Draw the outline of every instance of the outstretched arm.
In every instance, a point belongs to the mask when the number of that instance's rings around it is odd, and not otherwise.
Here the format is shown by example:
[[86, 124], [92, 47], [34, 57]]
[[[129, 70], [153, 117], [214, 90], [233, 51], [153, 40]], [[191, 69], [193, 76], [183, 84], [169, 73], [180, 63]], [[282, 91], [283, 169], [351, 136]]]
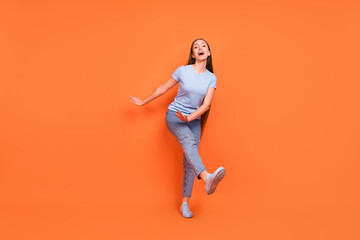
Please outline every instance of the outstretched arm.
[[210, 109], [211, 103], [215, 92], [215, 88], [211, 87], [209, 87], [207, 92], [204, 98], [203, 104], [195, 111], [189, 115], [186, 116], [184, 115], [179, 111], [176, 113], [174, 114], [181, 120], [187, 122], [191, 121], [199, 117], [203, 114], [208, 110]]
[[139, 106], [141, 106], [153, 100], [162, 95], [178, 83], [175, 79], [171, 77], [171, 78], [167, 80], [164, 84], [160, 85], [152, 94], [145, 99], [143, 100], [137, 97], [129, 96], [131, 99], [130, 101], [135, 104]]

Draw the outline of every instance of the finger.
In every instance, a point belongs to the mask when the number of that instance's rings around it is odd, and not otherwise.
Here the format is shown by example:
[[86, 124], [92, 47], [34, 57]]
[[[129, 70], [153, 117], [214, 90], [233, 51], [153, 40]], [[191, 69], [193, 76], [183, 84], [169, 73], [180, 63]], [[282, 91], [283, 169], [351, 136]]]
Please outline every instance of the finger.
[[129, 96], [131, 99], [135, 100], [139, 99], [137, 97]]

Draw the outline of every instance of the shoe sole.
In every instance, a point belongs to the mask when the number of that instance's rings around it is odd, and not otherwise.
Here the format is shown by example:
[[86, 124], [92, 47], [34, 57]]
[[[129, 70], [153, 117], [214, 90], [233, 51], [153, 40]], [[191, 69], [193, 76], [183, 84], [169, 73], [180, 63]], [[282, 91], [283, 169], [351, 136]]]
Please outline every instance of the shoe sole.
[[225, 169], [223, 168], [221, 168], [216, 174], [211, 184], [209, 191], [207, 193], [208, 195], [212, 194], [216, 190], [217, 186], [222, 179], [224, 178], [225, 174]]

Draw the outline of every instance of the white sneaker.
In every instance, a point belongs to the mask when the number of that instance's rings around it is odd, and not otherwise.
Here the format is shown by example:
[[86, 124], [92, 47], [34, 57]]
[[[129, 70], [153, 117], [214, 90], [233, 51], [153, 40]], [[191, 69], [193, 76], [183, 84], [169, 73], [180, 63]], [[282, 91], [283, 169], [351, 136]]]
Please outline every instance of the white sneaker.
[[219, 167], [214, 173], [210, 174], [208, 174], [205, 180], [205, 190], [208, 195], [212, 194], [216, 189], [216, 188], [220, 181], [224, 178], [225, 174], [225, 170], [223, 167]]
[[187, 202], [183, 202], [180, 208], [180, 213], [181, 213], [183, 217], [188, 218], [189, 218], [193, 217], [193, 213], [190, 210]]

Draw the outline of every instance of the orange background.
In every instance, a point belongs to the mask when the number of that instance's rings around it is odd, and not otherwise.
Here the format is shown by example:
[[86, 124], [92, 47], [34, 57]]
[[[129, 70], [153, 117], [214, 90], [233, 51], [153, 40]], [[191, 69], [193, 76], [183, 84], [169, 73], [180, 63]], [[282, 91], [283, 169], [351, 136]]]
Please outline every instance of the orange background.
[[[360, 239], [360, 176], [359, 78], [360, 74], [360, 9], [358, 1], [175, 1], [11, 1], [0, 3], [0, 129], [0, 239], [185, 239]], [[200, 150], [205, 165], [212, 173], [219, 165], [227, 168], [227, 174], [214, 195], [207, 196], [202, 183], [196, 180], [190, 205], [194, 219], [183, 219], [179, 212], [182, 182], [182, 150], [165, 125], [165, 112], [176, 93], [176, 88], [141, 108], [130, 103], [129, 95], [145, 98], [158, 86], [169, 79], [175, 69], [186, 62], [192, 41], [199, 37], [206, 39], [212, 49], [214, 72], [218, 79], [216, 92]]]

